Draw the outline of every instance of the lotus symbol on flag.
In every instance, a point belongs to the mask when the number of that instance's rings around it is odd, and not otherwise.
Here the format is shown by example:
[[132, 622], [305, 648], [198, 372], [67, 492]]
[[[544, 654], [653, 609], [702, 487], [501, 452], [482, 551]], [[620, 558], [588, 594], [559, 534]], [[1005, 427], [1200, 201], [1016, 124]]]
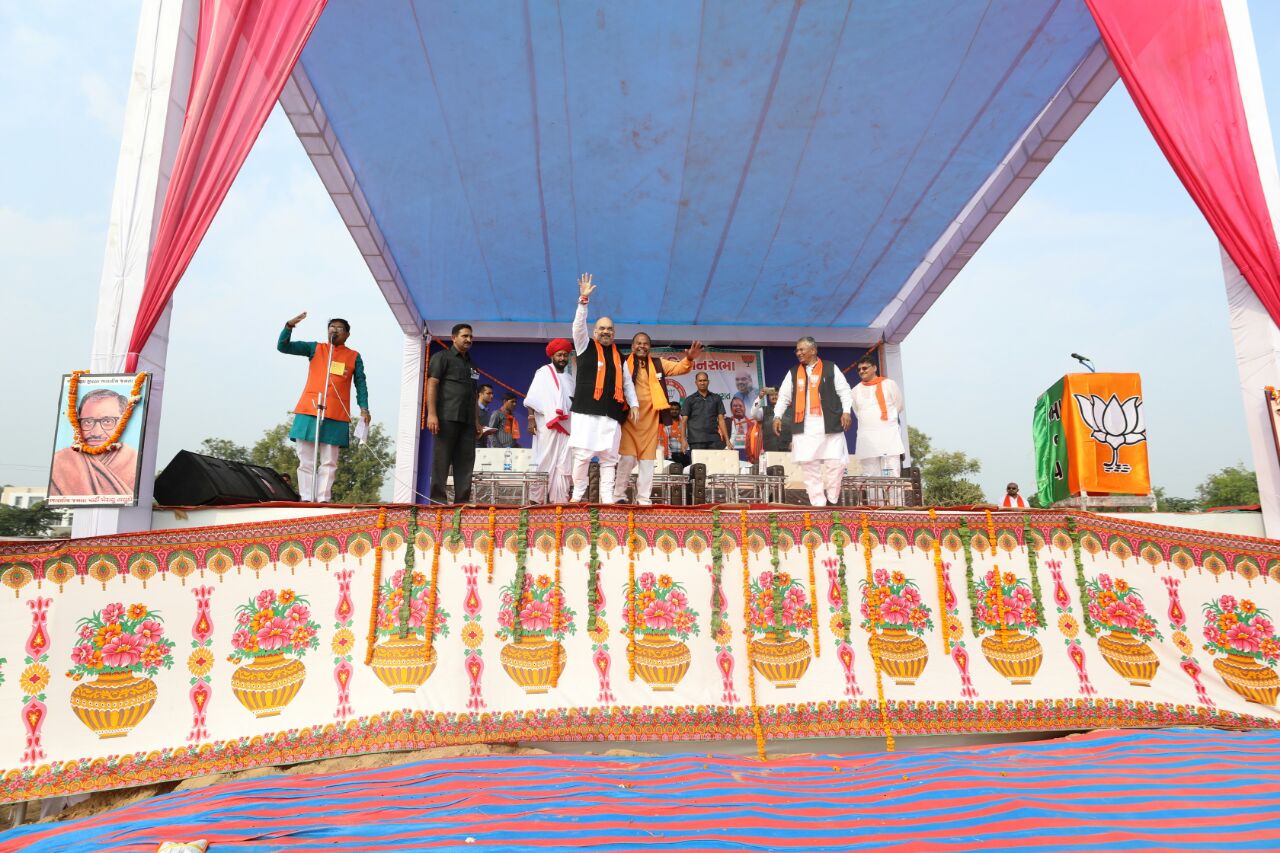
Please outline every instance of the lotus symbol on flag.
[[1103, 465], [1103, 471], [1109, 473], [1130, 473], [1131, 465], [1119, 462], [1119, 451], [1122, 446], [1145, 442], [1145, 427], [1141, 398], [1135, 394], [1122, 403], [1114, 393], [1105, 401], [1098, 395], [1074, 394], [1074, 398], [1079, 408], [1081, 418], [1091, 431], [1091, 438], [1112, 448], [1112, 460]]

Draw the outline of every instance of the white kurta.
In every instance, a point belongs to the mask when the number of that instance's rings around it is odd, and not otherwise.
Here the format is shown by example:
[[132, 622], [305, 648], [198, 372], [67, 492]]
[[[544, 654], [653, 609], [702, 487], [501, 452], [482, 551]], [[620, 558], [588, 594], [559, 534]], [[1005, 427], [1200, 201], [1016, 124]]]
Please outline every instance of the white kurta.
[[[621, 438], [621, 424], [610, 417], [573, 412], [571, 418], [569, 447], [595, 452], [617, 453]], [[579, 302], [572, 327], [575, 352], [581, 356], [592, 343], [586, 324], [587, 305]], [[622, 362], [624, 395], [628, 405], [634, 408], [638, 405], [632, 377], [624, 358]], [[613, 389], [604, 389], [604, 393], [613, 394]], [[604, 370], [604, 365], [597, 365], [598, 370]]]
[[[802, 463], [823, 460], [846, 460], [848, 451], [844, 432], [825, 433], [825, 416], [818, 414], [806, 413], [802, 430], [793, 430], [791, 451], [793, 462]], [[792, 371], [788, 371], [781, 385], [774, 409], [774, 418], [793, 418], [792, 404], [793, 394]], [[834, 372], [834, 389], [841, 402], [841, 413], [848, 412], [852, 401], [850, 387], [842, 372], [837, 368]], [[816, 383], [821, 379], [821, 369], [816, 361], [809, 368], [810, 381]]]
[[[524, 402], [525, 408], [533, 414], [537, 431], [532, 440], [533, 457], [538, 471], [551, 473], [558, 470], [563, 474], [568, 474], [568, 463], [569, 435], [549, 427], [547, 422], [557, 417], [557, 412], [569, 416], [574, 383], [574, 374], [567, 370], [563, 373], [557, 372], [553, 364], [546, 364], [536, 371]], [[560, 422], [564, 429], [570, 429], [569, 419]]]
[[857, 419], [857, 434], [855, 452], [859, 458], [890, 456], [896, 457], [904, 453], [898, 414], [902, 409], [903, 401], [899, 386], [891, 379], [884, 379], [881, 385], [886, 402], [887, 420], [882, 420], [875, 386], [858, 383], [852, 389], [853, 412]]

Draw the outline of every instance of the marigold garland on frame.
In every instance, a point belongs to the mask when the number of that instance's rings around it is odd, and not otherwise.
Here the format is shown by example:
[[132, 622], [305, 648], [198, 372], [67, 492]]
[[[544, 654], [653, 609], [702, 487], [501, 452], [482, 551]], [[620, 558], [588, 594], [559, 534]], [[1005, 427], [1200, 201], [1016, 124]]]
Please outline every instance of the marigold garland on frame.
[[92, 373], [88, 370], [78, 370], [72, 372], [69, 379], [67, 417], [73, 431], [72, 450], [89, 455], [101, 455], [120, 447], [120, 441], [128, 425], [137, 404], [141, 398], [141, 389], [149, 374], [141, 372], [136, 375], [128, 397], [127, 403], [119, 418], [115, 427], [105, 442], [97, 446], [89, 446], [84, 443], [78, 415], [78, 387], [80, 377]]

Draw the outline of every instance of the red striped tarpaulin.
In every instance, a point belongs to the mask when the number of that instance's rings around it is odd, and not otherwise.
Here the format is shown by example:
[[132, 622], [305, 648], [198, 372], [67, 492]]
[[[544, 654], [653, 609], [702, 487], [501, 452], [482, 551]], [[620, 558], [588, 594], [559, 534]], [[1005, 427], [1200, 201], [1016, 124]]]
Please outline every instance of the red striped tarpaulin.
[[161, 840], [210, 839], [212, 850], [611, 850], [873, 850], [881, 852], [931, 850], [1037, 851], [1276, 850], [1280, 845], [1280, 739], [1275, 734], [1185, 730], [1111, 731], [1036, 743], [849, 756], [788, 756], [763, 763], [746, 758], [689, 754], [662, 758], [617, 758], [514, 755], [443, 759], [357, 773], [268, 777], [158, 797], [133, 806], [62, 825], [28, 826], [0, 835], [0, 851], [152, 851]]

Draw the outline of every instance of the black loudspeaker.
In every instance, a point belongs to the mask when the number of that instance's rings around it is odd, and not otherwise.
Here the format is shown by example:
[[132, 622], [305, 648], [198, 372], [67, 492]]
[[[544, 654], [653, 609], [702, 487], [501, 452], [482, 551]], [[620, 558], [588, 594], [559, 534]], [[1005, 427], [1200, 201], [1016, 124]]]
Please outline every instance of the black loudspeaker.
[[190, 506], [246, 504], [273, 501], [299, 501], [299, 495], [282, 475], [268, 467], [229, 461], [184, 450], [179, 452], [156, 479], [154, 491], [155, 501], [166, 506]]

